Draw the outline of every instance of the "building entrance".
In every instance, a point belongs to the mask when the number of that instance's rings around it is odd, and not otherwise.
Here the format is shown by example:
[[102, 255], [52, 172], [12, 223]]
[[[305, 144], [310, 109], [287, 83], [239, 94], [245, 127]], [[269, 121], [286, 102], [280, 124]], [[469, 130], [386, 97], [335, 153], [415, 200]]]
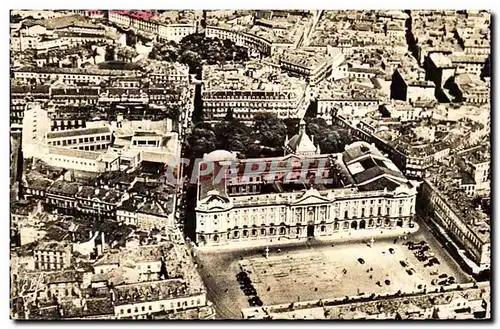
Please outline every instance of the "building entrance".
[[307, 237], [314, 237], [314, 225], [308, 225], [307, 228]]

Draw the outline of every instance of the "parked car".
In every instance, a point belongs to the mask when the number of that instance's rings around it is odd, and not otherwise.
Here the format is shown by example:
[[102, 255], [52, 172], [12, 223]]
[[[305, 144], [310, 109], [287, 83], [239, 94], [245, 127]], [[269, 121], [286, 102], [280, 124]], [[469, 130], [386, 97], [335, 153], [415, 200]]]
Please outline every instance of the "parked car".
[[361, 264], [365, 264], [365, 262], [363, 258], [358, 258], [358, 262]]
[[238, 279], [238, 281], [240, 284], [241, 285], [248, 285], [252, 283], [251, 279], [247, 277], [245, 278]]
[[392, 254], [396, 253], [395, 252], [395, 250], [393, 248], [389, 248], [389, 252]]
[[443, 280], [439, 282], [439, 285], [447, 285], [448, 283], [448, 281], [447, 280]]
[[430, 258], [429, 262], [430, 266], [432, 266], [436, 264], [437, 265], [441, 264], [440, 263], [435, 257], [431, 258]]
[[254, 297], [248, 299], [248, 301], [251, 307], [252, 306], [262, 306], [263, 304], [259, 297], [258, 296], [254, 296]]
[[439, 278], [446, 278], [449, 276], [445, 273], [444, 273], [440, 275], [439, 274]]
[[243, 291], [246, 296], [253, 296], [257, 294], [256, 289], [252, 287], [253, 288], [244, 289]]
[[385, 284], [387, 285], [390, 285], [391, 281], [390, 283], [390, 280], [386, 279], [388, 280], [385, 280]]
[[402, 259], [400, 262], [401, 266], [406, 267], [407, 267], [408, 264], [404, 261]]
[[433, 279], [431, 282], [432, 285], [436, 285], [438, 283], [438, 279]]
[[406, 271], [408, 274], [409, 275], [413, 275], [413, 271], [411, 269], [407, 269]]

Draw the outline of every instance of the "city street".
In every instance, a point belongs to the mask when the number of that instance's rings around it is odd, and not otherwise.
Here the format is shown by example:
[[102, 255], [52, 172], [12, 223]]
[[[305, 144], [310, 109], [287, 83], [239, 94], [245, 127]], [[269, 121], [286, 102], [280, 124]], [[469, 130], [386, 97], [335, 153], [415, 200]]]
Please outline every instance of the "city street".
[[[430, 275], [432, 271], [455, 277], [457, 283], [470, 281], [469, 277], [465, 274], [431, 234], [425, 225], [421, 224], [419, 230], [406, 240], [401, 239], [394, 245], [394, 238], [376, 239], [371, 247], [367, 245], [366, 239], [335, 243], [313, 240], [309, 242], [270, 247], [268, 259], [265, 258], [264, 247], [216, 252], [199, 251], [197, 257], [200, 272], [208, 290], [208, 298], [215, 304], [218, 316], [222, 318], [240, 318], [239, 309], [249, 307], [248, 298], [240, 288], [236, 276], [242, 264], [248, 272], [259, 297], [265, 305], [350, 295], [380, 293], [394, 293], [399, 290], [406, 291], [417, 290], [419, 285], [426, 286], [428, 290], [437, 289], [430, 282], [439, 275]], [[409, 240], [416, 242], [425, 241], [441, 264], [426, 268], [403, 243]], [[400, 263], [403, 259], [416, 271], [410, 276]], [[363, 258], [364, 264], [359, 263], [358, 258]], [[394, 248], [393, 254], [389, 252], [389, 248]], [[389, 285], [384, 280], [390, 280]]]

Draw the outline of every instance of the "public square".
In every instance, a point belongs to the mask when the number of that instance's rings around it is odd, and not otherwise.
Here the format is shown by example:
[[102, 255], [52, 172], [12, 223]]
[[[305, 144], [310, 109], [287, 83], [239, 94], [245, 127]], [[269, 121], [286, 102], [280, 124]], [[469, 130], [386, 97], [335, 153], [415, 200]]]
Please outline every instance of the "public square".
[[[296, 301], [314, 300], [363, 294], [367, 295], [384, 293], [409, 292], [420, 288], [435, 289], [440, 286], [430, 284], [434, 280], [442, 281], [438, 277], [443, 274], [454, 277], [457, 283], [470, 281], [467, 277], [428, 231], [425, 226], [406, 240], [400, 238], [395, 244], [392, 238], [377, 239], [372, 244], [366, 240], [330, 243], [314, 241], [307, 243], [270, 248], [267, 256], [264, 248], [255, 248], [247, 250], [237, 250], [214, 253], [199, 253], [198, 258], [202, 275], [208, 290], [208, 297], [216, 304], [216, 308], [221, 317], [237, 318], [241, 315], [234, 310], [249, 307], [248, 298], [241, 288], [236, 276], [242, 271], [246, 272], [258, 296], [264, 305], [280, 304]], [[424, 267], [425, 262], [418, 261], [414, 254], [404, 243], [410, 240], [414, 242], [426, 241], [440, 264], [429, 267]], [[406, 271], [411, 268], [415, 269], [411, 275]], [[406, 266], [401, 265], [401, 261], [405, 262]]]

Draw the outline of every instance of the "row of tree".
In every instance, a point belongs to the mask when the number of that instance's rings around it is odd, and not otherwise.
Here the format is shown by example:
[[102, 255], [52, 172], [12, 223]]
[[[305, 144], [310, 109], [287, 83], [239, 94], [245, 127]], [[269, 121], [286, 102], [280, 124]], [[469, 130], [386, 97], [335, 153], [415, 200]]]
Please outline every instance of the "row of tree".
[[[234, 118], [230, 110], [224, 120], [212, 126], [206, 123], [201, 122], [194, 126], [191, 133], [187, 138], [186, 155], [192, 158], [201, 158], [204, 154], [218, 149], [222, 149], [234, 152], [239, 152], [243, 157], [252, 158], [276, 156], [282, 155], [286, 136], [290, 138], [298, 132], [299, 119], [287, 119], [283, 120], [270, 113], [264, 113], [254, 116], [254, 125], [250, 127]], [[322, 118], [306, 118], [306, 133], [310, 136], [314, 136], [314, 143], [320, 146], [322, 153], [335, 153], [342, 152], [346, 145], [358, 140], [356, 136], [349, 133], [347, 129], [336, 126], [329, 125]]]

